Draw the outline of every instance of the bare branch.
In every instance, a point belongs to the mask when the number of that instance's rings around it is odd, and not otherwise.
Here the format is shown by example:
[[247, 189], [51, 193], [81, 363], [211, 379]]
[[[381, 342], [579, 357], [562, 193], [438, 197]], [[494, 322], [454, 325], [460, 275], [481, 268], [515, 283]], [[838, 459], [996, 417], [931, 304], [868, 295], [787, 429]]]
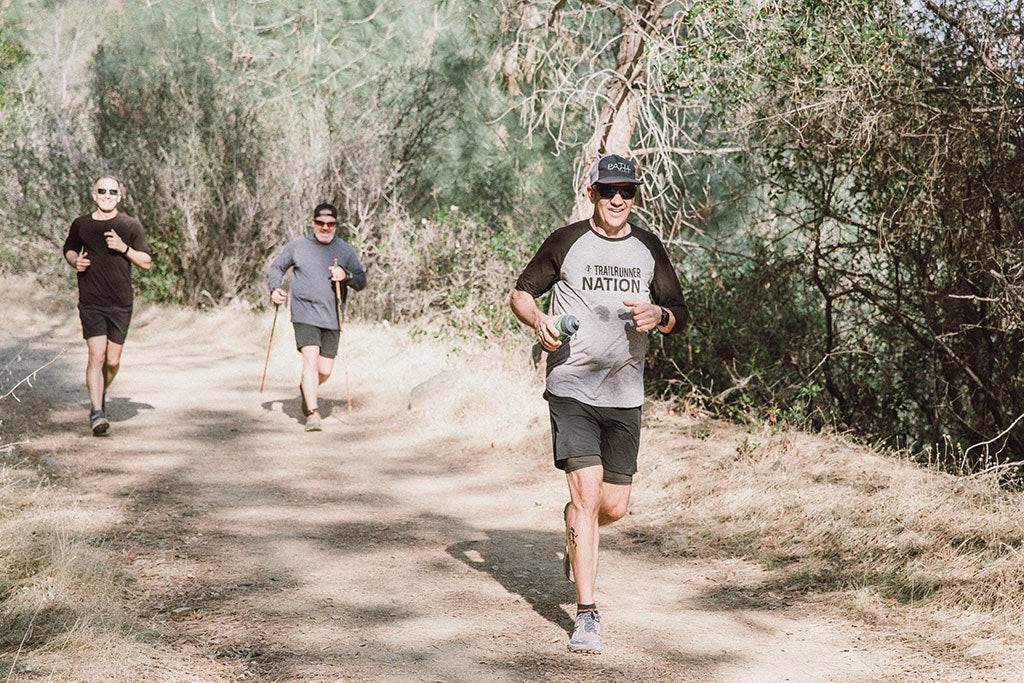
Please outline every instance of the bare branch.
[[735, 147], [707, 148], [690, 148], [668, 147], [641, 148], [631, 150], [631, 154], [636, 157], [640, 157], [659, 154], [671, 154], [683, 156], [692, 156], [696, 155], [709, 156], [719, 156], [738, 153], [748, 153], [752, 151], [750, 147], [745, 146]]
[[66, 348], [62, 348], [54, 357], [47, 362], [30, 373], [15, 384], [4, 394], [0, 396], [0, 400], [6, 399], [7, 397], [11, 397], [20, 402], [14, 392], [19, 386], [25, 383], [30, 383], [40, 371], [53, 363], [62, 355], [66, 352]]
[[622, 21], [627, 24], [634, 20], [634, 15], [630, 8], [607, 0], [582, 0], [582, 2], [596, 6], [609, 11], [616, 15]]

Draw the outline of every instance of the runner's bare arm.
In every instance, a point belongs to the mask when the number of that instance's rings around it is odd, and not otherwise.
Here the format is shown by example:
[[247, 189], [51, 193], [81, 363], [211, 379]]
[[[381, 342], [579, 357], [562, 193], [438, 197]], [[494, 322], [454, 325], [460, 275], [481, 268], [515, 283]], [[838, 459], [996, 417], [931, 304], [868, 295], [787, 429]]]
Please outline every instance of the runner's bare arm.
[[538, 340], [545, 349], [552, 351], [561, 346], [561, 342], [554, 337], [557, 333], [553, 326], [556, 318], [546, 314], [541, 311], [532, 295], [522, 290], [513, 289], [510, 298], [510, 306], [518, 319], [535, 330]]

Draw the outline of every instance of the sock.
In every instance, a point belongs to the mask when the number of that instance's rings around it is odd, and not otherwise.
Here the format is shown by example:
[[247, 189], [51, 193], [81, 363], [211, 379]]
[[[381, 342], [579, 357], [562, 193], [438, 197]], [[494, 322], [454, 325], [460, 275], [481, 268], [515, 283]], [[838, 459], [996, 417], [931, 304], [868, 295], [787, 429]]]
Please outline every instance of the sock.
[[595, 604], [581, 604], [577, 603], [577, 616], [583, 612], [591, 611], [596, 613], [597, 609]]

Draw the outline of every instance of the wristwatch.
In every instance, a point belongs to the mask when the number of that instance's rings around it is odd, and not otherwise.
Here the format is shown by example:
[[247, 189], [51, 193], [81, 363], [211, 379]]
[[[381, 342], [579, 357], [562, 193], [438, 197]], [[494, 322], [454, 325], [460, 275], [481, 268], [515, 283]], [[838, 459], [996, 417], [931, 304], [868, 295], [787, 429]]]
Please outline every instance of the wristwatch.
[[669, 311], [667, 308], [662, 307], [662, 311], [660, 320], [659, 327], [663, 327], [667, 326], [670, 320], [670, 316]]

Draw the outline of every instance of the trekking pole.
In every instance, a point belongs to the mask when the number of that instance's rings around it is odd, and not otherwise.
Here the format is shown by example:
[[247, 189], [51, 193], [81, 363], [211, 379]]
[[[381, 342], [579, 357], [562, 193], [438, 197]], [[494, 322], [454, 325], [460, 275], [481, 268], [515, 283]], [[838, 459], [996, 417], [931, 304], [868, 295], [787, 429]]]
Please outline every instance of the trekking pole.
[[261, 379], [259, 392], [262, 393], [267, 372], [275, 327], [279, 309], [279, 304], [275, 304], [275, 311], [272, 324], [264, 368]]
[[[345, 382], [347, 409], [350, 414], [352, 407], [351, 402], [347, 361], [347, 354], [345, 345], [343, 325], [343, 311], [340, 285], [340, 281], [334, 280], [339, 322], [339, 330]], [[339, 266], [336, 257], [334, 260], [334, 267]]]

